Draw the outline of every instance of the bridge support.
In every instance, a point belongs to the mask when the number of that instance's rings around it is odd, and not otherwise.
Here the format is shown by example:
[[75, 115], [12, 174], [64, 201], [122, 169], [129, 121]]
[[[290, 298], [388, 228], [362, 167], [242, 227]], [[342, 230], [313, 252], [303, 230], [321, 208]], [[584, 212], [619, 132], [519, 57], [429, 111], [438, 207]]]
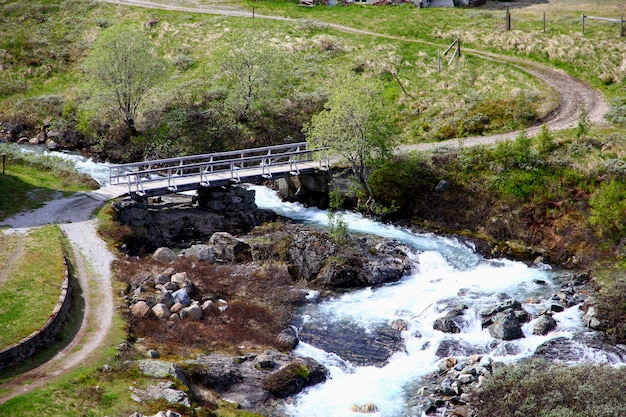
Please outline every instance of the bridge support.
[[330, 185], [332, 177], [329, 171], [322, 171], [317, 173], [281, 178], [276, 181], [279, 193], [282, 197], [289, 201], [296, 201], [310, 207], [313, 206], [324, 209], [328, 207], [329, 199]]
[[217, 212], [247, 210], [256, 209], [255, 198], [255, 192], [256, 191], [234, 186], [232, 187], [225, 187], [203, 188], [197, 189], [197, 203], [198, 207]]

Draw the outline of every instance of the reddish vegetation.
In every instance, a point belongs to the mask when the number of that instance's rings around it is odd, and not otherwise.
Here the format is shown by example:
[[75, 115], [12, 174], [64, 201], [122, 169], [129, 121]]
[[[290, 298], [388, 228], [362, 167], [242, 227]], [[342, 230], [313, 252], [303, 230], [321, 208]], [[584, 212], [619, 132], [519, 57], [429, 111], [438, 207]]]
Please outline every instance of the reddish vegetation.
[[[299, 299], [298, 292], [293, 290], [294, 283], [286, 268], [279, 264], [220, 265], [201, 262], [195, 263], [185, 260], [180, 260], [170, 266], [177, 271], [186, 271], [195, 288], [191, 295], [194, 300], [226, 300], [226, 308], [221, 311], [216, 303], [210, 314], [205, 314], [201, 321], [184, 320], [175, 322], [158, 320], [154, 318], [137, 319], [130, 318], [131, 333], [134, 337], [146, 339], [146, 345], [158, 346], [160, 352], [180, 354], [194, 350], [208, 351], [219, 350], [233, 351], [244, 345], [246, 349], [267, 347], [286, 348], [276, 341], [276, 335], [288, 325], [293, 312], [294, 305]], [[116, 276], [134, 288], [138, 286], [153, 287], [153, 276], [161, 272], [166, 267], [156, 263], [150, 258], [118, 262], [115, 266]]]

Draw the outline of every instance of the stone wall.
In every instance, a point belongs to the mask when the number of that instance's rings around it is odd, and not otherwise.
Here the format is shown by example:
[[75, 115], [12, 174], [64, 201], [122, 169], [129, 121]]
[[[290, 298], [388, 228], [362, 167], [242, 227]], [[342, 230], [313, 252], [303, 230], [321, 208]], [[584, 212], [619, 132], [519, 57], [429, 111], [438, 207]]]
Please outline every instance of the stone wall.
[[55, 342], [56, 338], [62, 327], [71, 305], [71, 288], [67, 264], [67, 259], [65, 259], [65, 276], [62, 285], [59, 299], [52, 313], [47, 321], [41, 328], [22, 340], [0, 351], [0, 371], [9, 367], [15, 366], [29, 359], [38, 352], [48, 347]]

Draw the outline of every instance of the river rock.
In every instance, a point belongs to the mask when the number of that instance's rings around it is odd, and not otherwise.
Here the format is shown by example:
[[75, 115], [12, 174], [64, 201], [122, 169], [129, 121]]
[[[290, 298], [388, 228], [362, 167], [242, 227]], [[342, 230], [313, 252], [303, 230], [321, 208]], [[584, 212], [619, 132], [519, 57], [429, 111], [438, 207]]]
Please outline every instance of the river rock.
[[[265, 353], [271, 355], [279, 371], [292, 363], [304, 364], [306, 368], [297, 366], [302, 372], [295, 373], [301, 376], [309, 375], [303, 386], [297, 379], [295, 383], [288, 378], [282, 378], [280, 373], [268, 382], [264, 381], [273, 374], [266, 370], [256, 369], [254, 365], [255, 354], [235, 357], [217, 353], [206, 355], [200, 355], [195, 359], [186, 361], [186, 369], [189, 373], [189, 379], [195, 381], [205, 387], [218, 393], [223, 400], [236, 403], [244, 410], [253, 410], [257, 413], [262, 413], [264, 407], [268, 407], [267, 415], [275, 415], [271, 409], [273, 396], [264, 386], [270, 389], [278, 395], [283, 395], [294, 387], [301, 388], [322, 382], [326, 379], [327, 371], [322, 365], [309, 358], [301, 358], [278, 352], [273, 351]], [[285, 380], [285, 384], [278, 383]]]
[[545, 315], [540, 316], [536, 323], [533, 329], [533, 334], [538, 335], [546, 335], [557, 327], [557, 322], [552, 316], [548, 314], [543, 314]]
[[161, 291], [161, 292], [157, 294], [156, 301], [157, 303], [161, 303], [165, 304], [169, 309], [175, 303], [171, 292], [167, 291]]
[[243, 241], [238, 239], [229, 233], [225, 232], [216, 232], [210, 238], [209, 243], [213, 249], [217, 258], [227, 261], [234, 262], [243, 262], [251, 260], [252, 257], [250, 245]]
[[158, 384], [148, 386], [144, 391], [133, 387], [131, 387], [131, 398], [135, 401], [142, 403], [149, 400], [160, 400], [162, 399], [166, 401], [170, 404], [181, 404], [190, 408], [191, 402], [185, 391], [174, 389], [174, 384], [170, 381], [156, 383]]
[[278, 334], [277, 339], [278, 343], [290, 349], [294, 349], [299, 343], [299, 341], [296, 329], [292, 326], [283, 330]]
[[329, 235], [314, 231], [303, 230], [295, 234], [287, 253], [291, 264], [296, 271], [296, 275], [306, 280], [314, 280], [326, 263], [327, 259], [335, 255], [338, 250], [337, 244], [333, 242]]
[[203, 244], [196, 244], [198, 245], [193, 245], [189, 248], [181, 251], [181, 255], [189, 259], [198, 261], [203, 262], [207, 262], [214, 263], [217, 257], [214, 249], [212, 246]]
[[298, 393], [308, 386], [317, 384], [326, 380], [327, 376], [327, 371], [323, 366], [311, 359], [303, 359], [299, 361], [293, 362], [267, 377], [263, 382], [263, 388], [276, 398], [284, 398]]
[[265, 353], [257, 356], [254, 360], [254, 368], [261, 370], [267, 370], [275, 368], [277, 364], [274, 360], [274, 356], [270, 353]]
[[583, 324], [587, 327], [596, 330], [603, 330], [605, 327], [597, 316], [597, 312], [595, 306], [590, 306], [582, 317]]
[[190, 306], [183, 309], [180, 313], [181, 317], [187, 318], [191, 320], [198, 321], [202, 319], [203, 315], [202, 309], [201, 306], [197, 304], [194, 304]]
[[188, 380], [187, 379], [181, 369], [176, 364], [160, 360], [145, 359], [137, 361], [137, 367], [145, 376], [163, 379], [172, 377], [177, 379], [184, 383]]
[[178, 303], [182, 304], [185, 308], [191, 304], [191, 300], [187, 291], [185, 288], [182, 288], [172, 293], [173, 300], [175, 304]]
[[150, 307], [149, 306], [146, 302], [142, 300], [143, 301], [139, 301], [131, 306], [130, 310], [132, 315], [135, 317], [139, 318], [143, 318], [147, 316], [150, 311]]
[[158, 319], [168, 319], [171, 314], [167, 305], [163, 303], [159, 303], [152, 307], [152, 311]]
[[361, 405], [353, 404], [351, 407], [351, 411], [357, 413], [368, 414], [377, 413], [379, 410], [377, 406], [373, 403], [366, 403]]
[[490, 335], [496, 339], [505, 340], [513, 340], [525, 337], [524, 336], [520, 322], [512, 309], [511, 309], [498, 313], [491, 318], [492, 323], [488, 328]]
[[433, 324], [433, 329], [441, 331], [445, 333], [460, 333], [460, 329], [453, 319], [449, 317], [442, 317], [436, 319]]
[[173, 262], [177, 259], [177, 255], [174, 251], [167, 247], [160, 247], [154, 252], [153, 257], [154, 260], [161, 263], [169, 263]]

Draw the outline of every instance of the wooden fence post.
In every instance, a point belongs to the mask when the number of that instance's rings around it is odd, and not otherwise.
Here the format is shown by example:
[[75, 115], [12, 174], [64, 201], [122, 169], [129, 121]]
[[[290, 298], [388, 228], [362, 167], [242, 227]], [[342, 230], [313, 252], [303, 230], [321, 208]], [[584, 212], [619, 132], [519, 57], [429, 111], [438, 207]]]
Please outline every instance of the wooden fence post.
[[505, 20], [505, 30], [509, 31], [511, 28], [511, 19], [510, 12], [508, 4], [506, 7]]
[[546, 13], [544, 10], [543, 15], [543, 32], [547, 31], [546, 30]]
[[623, 37], [624, 35], [624, 18], [625, 17], [621, 16], [620, 21], [620, 37]]
[[457, 54], [459, 58], [461, 55], [461, 44], [460, 37], [458, 37], [457, 40]]
[[586, 15], [582, 14], [582, 32], [583, 36], [585, 32], [585, 16]]
[[442, 48], [438, 47], [437, 56], [437, 61], [438, 71], [440, 74], [441, 70], [441, 49]]

